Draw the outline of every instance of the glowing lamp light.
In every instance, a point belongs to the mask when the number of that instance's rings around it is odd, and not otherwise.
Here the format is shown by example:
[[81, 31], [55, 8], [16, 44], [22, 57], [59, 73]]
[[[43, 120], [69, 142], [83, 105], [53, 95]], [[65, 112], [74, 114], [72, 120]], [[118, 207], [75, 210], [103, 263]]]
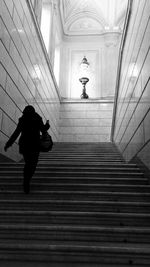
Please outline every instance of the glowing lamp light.
[[86, 57], [84, 56], [80, 64], [80, 77], [86, 77], [88, 73], [88, 69], [90, 64], [89, 63]]
[[86, 57], [84, 56], [80, 64], [80, 65], [83, 69], [87, 69], [89, 66], [90, 65]]
[[104, 27], [106, 31], [109, 31], [110, 29], [110, 27], [108, 26], [106, 26]]

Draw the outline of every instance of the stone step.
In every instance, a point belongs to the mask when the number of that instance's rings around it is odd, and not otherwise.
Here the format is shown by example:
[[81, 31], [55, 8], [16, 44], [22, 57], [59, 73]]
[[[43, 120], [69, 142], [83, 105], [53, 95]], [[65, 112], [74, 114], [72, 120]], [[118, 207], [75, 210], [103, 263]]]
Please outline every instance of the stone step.
[[131, 202], [127, 201], [125, 202], [113, 201], [89, 201], [88, 199], [83, 201], [79, 200], [42, 200], [37, 199], [33, 200], [25, 199], [0, 199], [0, 210], [21, 210], [35, 210], [41, 211], [39, 210], [52, 211], [77, 211], [102, 212], [131, 213], [150, 213], [150, 203], [144, 202]]
[[[99, 172], [120, 172], [137, 173], [141, 173], [143, 177], [143, 173], [142, 173], [139, 168], [125, 167], [116, 166], [112, 167], [104, 166], [67, 166], [56, 165], [56, 166], [50, 164], [44, 166], [40, 165], [37, 166], [36, 171], [38, 172], [47, 171], [45, 172], [52, 171], [64, 171], [83, 172]], [[23, 165], [19, 165], [7, 166], [1, 166], [0, 164], [0, 173], [8, 171], [15, 172], [13, 171], [21, 172], [24, 166]]]
[[78, 157], [82, 156], [89, 157], [116, 157], [122, 159], [122, 158], [119, 153], [113, 152], [111, 153], [109, 150], [108, 152], [104, 151], [98, 152], [100, 151], [87, 152], [86, 150], [84, 151], [78, 151], [80, 152], [73, 151], [67, 152], [69, 151], [64, 152], [66, 151], [54, 151], [50, 153], [40, 153], [40, 157], [44, 157], [59, 156], [73, 156]]
[[95, 150], [91, 151], [86, 149], [84, 150], [56, 150], [58, 151], [54, 150], [53, 150], [49, 152], [40, 152], [40, 156], [42, 157], [43, 156], [62, 155], [62, 156], [65, 155], [85, 156], [113, 156], [120, 157], [118, 158], [123, 159], [122, 155], [116, 151], [111, 151], [110, 149], [106, 150]]
[[[126, 201], [133, 202], [139, 201], [141, 202], [145, 202], [149, 203], [150, 201], [150, 192], [146, 193], [142, 192], [114, 192], [104, 191], [106, 192], [100, 191], [72, 191], [58, 190], [60, 191], [49, 190], [41, 191], [40, 189], [35, 191], [35, 189], [34, 191], [31, 184], [31, 192], [28, 196], [27, 195], [28, 199], [38, 200], [36, 199], [43, 200], [50, 200], [48, 199], [55, 200], [80, 200], [84, 201], [88, 200], [101, 201], [109, 201], [128, 202]], [[0, 195], [0, 199], [6, 199], [4, 198], [11, 199], [19, 199], [19, 200], [25, 197], [23, 192], [20, 189], [16, 190], [16, 187], [14, 190], [10, 189], [12, 190], [5, 189], [5, 191], [1, 189]]]
[[[148, 243], [144, 243], [140, 244], [139, 242], [135, 243], [118, 242], [112, 241], [114, 242], [104, 242], [90, 241], [88, 242], [84, 240], [61, 240], [52, 240], [50, 241], [46, 239], [47, 240], [33, 240], [30, 238], [24, 238], [24, 242], [22, 243], [18, 238], [17, 242], [18, 240], [17, 245], [18, 243], [20, 244], [33, 246], [34, 245], [44, 245], [57, 246], [61, 246], [70, 247], [68, 246], [75, 247], [89, 247], [93, 246], [101, 248], [104, 247], [102, 248], [112, 249], [112, 247], [119, 247], [130, 250], [134, 249], [143, 248], [143, 250], [150, 249], [150, 244]], [[9, 241], [6, 239], [2, 239], [0, 242], [1, 243], [5, 244], [5, 246], [13, 245], [14, 241], [13, 239]]]
[[[134, 178], [110, 177], [111, 178], [104, 177], [106, 178], [100, 177], [91, 177], [89, 174], [89, 177], [78, 177], [80, 176], [72, 177], [64, 177], [58, 176], [53, 177], [51, 174], [50, 178], [48, 177], [35, 177], [35, 175], [32, 179], [32, 183], [36, 182], [37, 183], [50, 183], [48, 184], [55, 183], [63, 183], [61, 182], [68, 183], [74, 183], [78, 184], [79, 182], [89, 184], [87, 183], [94, 184], [117, 184], [136, 185], [148, 185], [148, 183], [147, 179], [142, 177], [140, 178], [132, 177]], [[2, 176], [1, 175], [0, 184], [21, 183], [22, 183], [23, 176], [13, 177], [10, 175], [8, 176]]]
[[[10, 259], [12, 260], [10, 261], [6, 259], [1, 260], [3, 259], [0, 260], [2, 267], [11, 267], [13, 266], [18, 267], [22, 266], [20, 267], [99, 267], [99, 265], [98, 263], [90, 262], [91, 263], [85, 262], [81, 262], [83, 263], [77, 262], [66, 262], [64, 259], [64, 262], [51, 262], [49, 266], [49, 261], [42, 262], [38, 261], [26, 261], [19, 259], [21, 260], [14, 260]], [[127, 264], [118, 264], [113, 267], [131, 267], [131, 264], [129, 263]], [[110, 263], [111, 264], [101, 264], [100, 267], [110, 267], [114, 266]], [[149, 265], [146, 264], [145, 266], [145, 264], [141, 266], [144, 267]]]
[[107, 226], [102, 227], [96, 226], [97, 227], [89, 226], [63, 225], [41, 225], [19, 224], [12, 224], [0, 224], [0, 238], [1, 240], [5, 238], [8, 240], [15, 240], [13, 239], [19, 240], [23, 239], [30, 240], [42, 240], [55, 241], [53, 240], [62, 241], [74, 241], [96, 242], [100, 243], [101, 242], [112, 242], [135, 243], [150, 243], [150, 229], [145, 227], [111, 227]]
[[[130, 177], [131, 178], [135, 177], [136, 178], [140, 178], [144, 177], [142, 173], [140, 172], [133, 172], [133, 173], [121, 171], [116, 172], [106, 171], [108, 170], [102, 172], [95, 170], [90, 171], [86, 170], [78, 170], [80, 169], [72, 170], [67, 170], [65, 171], [58, 168], [59, 169], [52, 169], [48, 171], [46, 170], [41, 171], [41, 170], [35, 172], [34, 176], [37, 177], [52, 177], [50, 176], [58, 177], [59, 175], [62, 177], [72, 177], [81, 176], [81, 178], [84, 174], [84, 177], [105, 177], [109, 178], [110, 177], [122, 177], [126, 178]], [[17, 176], [15, 177], [22, 176], [22, 172], [20, 169], [20, 171], [8, 169], [8, 170], [4, 171], [6, 170], [0, 171], [0, 173], [1, 177], [5, 176], [9, 176], [11, 175], [12, 177]]]
[[62, 154], [60, 155], [66, 154], [71, 155], [69, 154], [77, 155], [81, 154], [86, 155], [115, 155], [121, 157], [119, 158], [123, 158], [121, 154], [118, 151], [114, 150], [107, 148], [109, 149], [85, 149], [87, 148], [81, 149], [67, 149], [63, 148], [65, 149], [58, 149], [60, 150], [53, 149], [49, 152], [41, 152], [40, 155], [43, 156], [47, 155]]
[[126, 162], [118, 155], [113, 155], [105, 154], [101, 154], [101, 155], [96, 153], [91, 155], [86, 153], [87, 154], [78, 153], [80, 154], [69, 153], [71, 154], [67, 153], [61, 154], [62, 153], [54, 154], [48, 154], [47, 156], [46, 152], [44, 155], [40, 155], [39, 158], [40, 159], [47, 158], [49, 159], [54, 158], [58, 159], [56, 158], [69, 158], [69, 157], [73, 159], [85, 159], [83, 158], [88, 159], [92, 159], [93, 157], [93, 161], [95, 159], [103, 160], [102, 159], [110, 160], [109, 159], [115, 160], [119, 160], [123, 162]]
[[[93, 241], [95, 240], [87, 242], [86, 240], [80, 240], [80, 238], [72, 241], [73, 240], [60, 240], [58, 239], [49, 241], [48, 239], [44, 240], [32, 240], [34, 239], [24, 237], [24, 241], [23, 245], [31, 245], [31, 246], [35, 244], [38, 245], [42, 244], [40, 245], [63, 246], [75, 246], [84, 247], [82, 246], [90, 247], [92, 246], [110, 248], [115, 247], [119, 247], [127, 249], [128, 248], [129, 250], [134, 248], [134, 249], [138, 248], [149, 249], [150, 247], [150, 243], [144, 243], [140, 244], [138, 241], [137, 243], [117, 242], [114, 241], [110, 242], [102, 241], [104, 242]], [[14, 241], [15, 240], [11, 239], [9, 241], [6, 239], [2, 239], [0, 242], [6, 245], [10, 245], [14, 243]], [[18, 243], [20, 243], [19, 239], [18, 238]]]
[[[100, 145], [100, 143], [95, 145], [93, 144], [92, 144], [89, 146], [84, 145], [84, 144], [81, 146], [75, 146], [71, 145], [70, 148], [66, 143], [66, 141], [63, 146], [59, 143], [57, 146], [55, 142], [53, 146], [53, 147], [50, 153], [57, 152], [55, 151], [60, 152], [80, 152], [84, 151], [83, 152], [87, 151], [87, 153], [98, 152], [102, 152], [117, 153], [121, 155], [117, 148], [116, 147], [111, 145], [109, 146], [103, 145], [105, 146]], [[43, 153], [41, 152], [41, 154], [45, 154]]]
[[[47, 164], [43, 162], [39, 162], [37, 166], [37, 168], [41, 167], [42, 168], [49, 166], [54, 166], [71, 167], [69, 166], [78, 167], [83, 166], [85, 167], [90, 164], [90, 165], [94, 167], [109, 168], [131, 168], [136, 170], [139, 169], [136, 164], [134, 164], [122, 162], [118, 163], [118, 162], [109, 163], [108, 165], [108, 162], [103, 162], [101, 163], [97, 161], [88, 161], [84, 162], [76, 161], [61, 161], [61, 162], [51, 159], [49, 163]], [[0, 162], [0, 168], [5, 168], [18, 167], [23, 168], [24, 164], [24, 162], [10, 162], [12, 163], [4, 162]]]
[[107, 144], [67, 144], [63, 144], [54, 144], [53, 150], [48, 153], [41, 153], [36, 172], [32, 179], [31, 186], [31, 191], [29, 195], [24, 194], [22, 186], [23, 180], [23, 169], [24, 163], [4, 164], [0, 164], [0, 266], [5, 267], [13, 267], [8, 264], [14, 262], [14, 267], [39, 267], [49, 266], [54, 267], [109, 267], [150, 266], [150, 187], [148, 181], [136, 166], [135, 164], [126, 164], [117, 150], [111, 143]]
[[54, 150], [53, 150], [49, 152], [40, 152], [40, 157], [46, 156], [50, 156], [49, 157], [53, 155], [63, 155], [61, 156], [66, 155], [85, 156], [115, 156], [121, 158], [119, 159], [123, 159], [122, 155], [116, 151], [112, 151], [108, 149], [109, 150], [97, 150], [89, 151], [86, 149], [84, 150], [56, 150], [58, 151]]
[[90, 226], [88, 225], [97, 226], [119, 226], [126, 227], [130, 226], [139, 227], [149, 227], [150, 223], [150, 214], [144, 213], [133, 213], [103, 212], [69, 211], [48, 211], [42, 210], [38, 211], [20, 210], [8, 210], [0, 210], [0, 224], [6, 224], [10, 223], [10, 218], [12, 224], [23, 223], [27, 224], [44, 225], [50, 224], [55, 225], [57, 224], [62, 225], [75, 225]]
[[94, 160], [96, 159], [101, 160], [101, 159], [105, 160], [103, 159], [107, 160], [111, 159], [112, 160], [118, 160], [122, 161], [122, 160], [118, 154], [118, 156], [110, 155], [103, 155], [103, 153], [100, 157], [100, 155], [93, 155], [95, 154], [91, 155], [85, 154], [86, 155], [78, 154], [80, 155], [68, 154], [69, 153], [61, 155], [59, 152], [57, 155], [53, 154], [49, 155], [44, 155], [39, 158], [42, 159], [49, 159], [53, 158], [57, 159], [62, 158], [69, 159], [67, 158], [74, 159], [79, 159], [77, 160], [84, 159], [90, 159]]
[[47, 164], [51, 164], [49, 163], [58, 161], [63, 162], [68, 162], [69, 160], [69, 163], [75, 163], [79, 162], [78, 163], [82, 162], [86, 164], [88, 162], [94, 162], [99, 163], [99, 165], [103, 164], [107, 164], [107, 165], [115, 163], [113, 164], [120, 164], [118, 163], [122, 164], [124, 163], [121, 159], [117, 158], [118, 159], [114, 158], [115, 159], [111, 158], [104, 158], [104, 157], [100, 159], [99, 157], [95, 157], [93, 160], [90, 156], [89, 158], [83, 157], [73, 157], [69, 156], [67, 157], [63, 156], [65, 157], [61, 157], [57, 156], [59, 157], [53, 157], [49, 158], [45, 157], [44, 159], [44, 157], [39, 159], [39, 164], [43, 164], [45, 161]]
[[[43, 160], [45, 159], [39, 161], [38, 163], [41, 167], [41, 165], [45, 165], [49, 164], [50, 165], [55, 164], [55, 162], [60, 163], [60, 165], [66, 163], [64, 164], [68, 163], [68, 165], [72, 164], [76, 165], [75, 164], [87, 165], [86, 164], [88, 165], [91, 164], [92, 166], [92, 159], [87, 159], [89, 160], [83, 159], [79, 159], [81, 160], [75, 159], [73, 159], [73, 160], [69, 158], [67, 159], [62, 158], [58, 159], [51, 158], [53, 159], [47, 159]], [[98, 160], [94, 160], [94, 163], [99, 165], [101, 166], [110, 164], [111, 165], [115, 164], [114, 165], [114, 166], [119, 165], [119, 166], [122, 165], [123, 162], [119, 160], [101, 160], [101, 161], [97, 159]]]
[[59, 157], [50, 157], [52, 158], [44, 157], [39, 159], [39, 163], [47, 162], [48, 163], [57, 161], [64, 162], [68, 161], [71, 162], [80, 162], [78, 163], [83, 162], [84, 163], [89, 162], [98, 162], [99, 164], [103, 164], [103, 163], [108, 165], [110, 162], [110, 164], [117, 163], [124, 163], [121, 159], [117, 158], [118, 159], [114, 158], [114, 159], [110, 158], [106, 158], [102, 157], [104, 158], [95, 157], [93, 160], [92, 157], [87, 157], [89, 158], [83, 157], [73, 157], [69, 156], [67, 157], [63, 156], [65, 157], [57, 156]]
[[50, 157], [54, 155], [58, 156], [62, 156], [64, 155], [68, 156], [70, 155], [79, 157], [77, 156], [88, 156], [86, 157], [92, 156], [90, 157], [95, 156], [100, 156], [100, 157], [104, 156], [108, 156], [112, 157], [112, 156], [116, 157], [114, 156], [121, 158], [119, 159], [123, 159], [123, 158], [120, 153], [119, 153], [115, 151], [107, 150], [109, 151], [101, 151], [103, 150], [98, 151], [94, 150], [96, 151], [89, 151], [85, 149], [86, 150], [74, 151], [70, 150], [70, 151], [65, 150], [59, 151], [53, 150], [50, 152], [46, 152], [42, 153], [41, 151], [40, 156], [40, 157], [44, 157], [46, 156]]
[[15, 260], [27, 261], [48, 262], [68, 262], [93, 263], [97, 263], [101, 262], [103, 264], [128, 264], [138, 266], [145, 266], [149, 264], [150, 260], [150, 248], [147, 246], [121, 246], [112, 243], [111, 245], [105, 246], [75, 245], [64, 245], [38, 244], [34, 243], [30, 244], [23, 244], [19, 242], [14, 244], [7, 244], [0, 241], [0, 259]]
[[108, 151], [104, 150], [96, 150], [90, 151], [92, 150], [88, 151], [87, 149], [84, 150], [79, 150], [75, 151], [71, 150], [69, 151], [65, 150], [59, 151], [53, 150], [49, 152], [44, 153], [40, 153], [40, 157], [45, 156], [46, 156], [50, 157], [54, 155], [63, 156], [63, 155], [70, 156], [68, 155], [77, 156], [88, 156], [86, 157], [93, 156], [111, 156], [109, 157], [114, 156], [119, 157], [121, 160], [122, 158], [121, 154], [115, 151], [107, 150]]
[[[38, 183], [34, 182], [33, 184], [32, 182], [32, 190], [38, 190], [43, 191], [43, 195], [45, 191], [45, 190], [54, 191], [63, 191], [61, 190], [70, 191], [72, 190], [77, 191], [83, 191], [87, 192], [91, 191], [100, 192], [98, 191], [109, 192], [138, 192], [140, 193], [145, 192], [149, 193], [150, 191], [150, 186], [148, 185], [136, 185], [116, 184], [101, 184], [97, 183], [93, 184], [81, 183], [65, 183], [65, 186], [64, 183]], [[0, 186], [0, 191], [11, 189], [22, 189], [22, 184], [14, 183], [5, 184], [7, 183], [1, 183]]]
[[[55, 168], [65, 168], [72, 169], [70, 168], [78, 169], [76, 168], [81, 169], [79, 168], [86, 169], [88, 166], [88, 169], [92, 169], [107, 170], [122, 170], [124, 171], [131, 170], [131, 172], [135, 171], [136, 172], [141, 172], [139, 168], [134, 164], [130, 164], [118, 163], [110, 163], [108, 166], [108, 163], [104, 162], [100, 164], [99, 162], [91, 162], [93, 161], [84, 162], [74, 161], [76, 162], [69, 161], [71, 162], [65, 161], [57, 161], [53, 160], [55, 161], [49, 161], [49, 163], [39, 162], [37, 166], [36, 170], [39, 170]], [[3, 170], [7, 170], [9, 169], [14, 170], [12, 169], [22, 170], [24, 167], [24, 162], [20, 163], [10, 163], [12, 164], [4, 163], [0, 163], [0, 171]]]
[[[71, 144], [70, 148], [65, 142], [63, 146], [59, 143], [57, 146], [55, 142], [52, 149], [52, 150], [51, 149], [50, 153], [57, 152], [71, 152], [69, 151], [74, 152], [83, 152], [87, 151], [87, 153], [100, 152], [116, 153], [120, 155], [121, 155], [119, 151], [116, 147], [111, 145], [109, 146], [104, 145], [104, 146], [99, 145], [100, 143], [95, 145], [93, 144], [92, 144], [89, 146], [84, 145], [84, 144], [81, 146], [72, 146]], [[41, 154], [43, 154], [46, 152], [41, 152]]]

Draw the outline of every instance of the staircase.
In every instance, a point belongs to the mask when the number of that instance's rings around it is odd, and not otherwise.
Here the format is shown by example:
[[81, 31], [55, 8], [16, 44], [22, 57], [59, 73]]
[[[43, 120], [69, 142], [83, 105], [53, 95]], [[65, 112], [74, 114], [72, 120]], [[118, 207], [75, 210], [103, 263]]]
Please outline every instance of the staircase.
[[24, 194], [22, 188], [22, 175], [23, 163], [0, 163], [0, 266], [3, 267], [61, 267], [79, 267], [83, 266], [90, 267], [103, 267], [150, 266], [150, 187], [147, 180], [135, 164], [129, 164], [125, 163], [114, 145], [110, 143], [82, 143], [78, 144], [60, 143], [56, 143], [52, 152], [41, 154], [38, 166], [35, 174], [32, 180], [31, 191], [29, 195]]

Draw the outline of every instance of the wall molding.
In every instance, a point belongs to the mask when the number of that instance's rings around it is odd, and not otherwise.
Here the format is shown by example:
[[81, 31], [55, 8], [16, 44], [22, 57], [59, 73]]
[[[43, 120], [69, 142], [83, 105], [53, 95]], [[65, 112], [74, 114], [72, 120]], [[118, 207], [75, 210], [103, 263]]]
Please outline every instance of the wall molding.
[[71, 98], [61, 98], [61, 104], [72, 103], [80, 103], [78, 104], [83, 103], [90, 103], [88, 104], [93, 103], [100, 103], [105, 104], [109, 103], [108, 104], [112, 103], [112, 104], [114, 103], [114, 99], [104, 99], [100, 98], [90, 99], [83, 99], [77, 98], [79, 99]]

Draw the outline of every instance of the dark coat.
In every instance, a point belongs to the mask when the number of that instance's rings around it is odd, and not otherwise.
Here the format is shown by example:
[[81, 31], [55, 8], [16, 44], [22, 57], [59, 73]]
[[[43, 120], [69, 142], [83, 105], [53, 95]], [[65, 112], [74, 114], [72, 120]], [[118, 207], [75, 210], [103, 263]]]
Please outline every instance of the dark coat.
[[41, 117], [35, 112], [35, 113], [29, 116], [28, 116], [24, 114], [23, 115], [19, 120], [18, 124], [14, 132], [6, 144], [7, 147], [9, 147], [13, 144], [20, 134], [21, 134], [20, 138], [19, 139], [19, 151], [22, 155], [23, 154], [31, 152], [38, 152], [40, 149], [40, 132], [44, 133], [43, 132], [48, 130], [50, 126], [49, 127], [49, 123], [47, 123], [44, 125]]

